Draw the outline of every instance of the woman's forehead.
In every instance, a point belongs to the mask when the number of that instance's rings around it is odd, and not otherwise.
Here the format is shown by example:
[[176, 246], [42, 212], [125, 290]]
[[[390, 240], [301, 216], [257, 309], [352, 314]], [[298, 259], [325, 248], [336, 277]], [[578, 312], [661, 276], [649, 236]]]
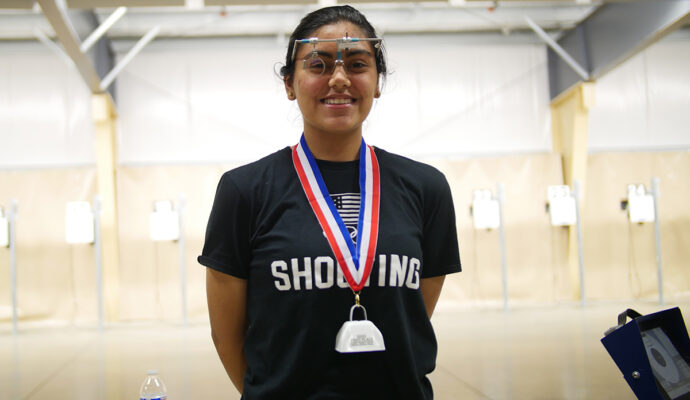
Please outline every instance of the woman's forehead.
[[340, 21], [335, 23], [322, 26], [309, 35], [311, 37], [317, 37], [320, 39], [335, 39], [347, 36], [352, 37], [365, 37], [364, 31], [358, 26], [348, 21]]
[[[296, 59], [303, 59], [311, 54], [316, 50], [317, 53], [324, 56], [329, 56], [336, 59], [337, 53], [337, 44], [332, 42], [327, 42], [325, 43], [317, 43], [316, 46], [307, 43], [301, 44], [297, 51]], [[345, 57], [358, 55], [361, 56], [374, 56], [374, 50], [371, 42], [357, 42], [351, 43], [343, 50], [342, 56]]]

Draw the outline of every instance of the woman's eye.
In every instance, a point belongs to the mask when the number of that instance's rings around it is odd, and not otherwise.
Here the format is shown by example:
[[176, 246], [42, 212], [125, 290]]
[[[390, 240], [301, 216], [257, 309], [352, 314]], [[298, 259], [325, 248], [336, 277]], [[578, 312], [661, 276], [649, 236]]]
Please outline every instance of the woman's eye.
[[310, 69], [322, 69], [324, 66], [325, 65], [323, 61], [319, 59], [310, 59], [312, 60], [307, 60], [307, 67]]
[[310, 57], [310, 58], [303, 60], [303, 68], [311, 73], [316, 74], [322, 74], [326, 68], [326, 64], [321, 58], [317, 57]]
[[364, 70], [368, 67], [368, 64], [362, 61], [354, 61], [349, 64], [349, 70], [350, 70], [354, 72], [360, 72]]

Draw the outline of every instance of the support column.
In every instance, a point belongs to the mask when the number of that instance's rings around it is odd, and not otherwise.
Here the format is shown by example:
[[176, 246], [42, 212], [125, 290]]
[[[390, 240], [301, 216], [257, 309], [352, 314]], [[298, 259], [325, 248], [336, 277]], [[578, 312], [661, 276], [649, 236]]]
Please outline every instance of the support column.
[[[594, 82], [582, 82], [555, 98], [551, 104], [551, 111], [553, 142], [553, 152], [560, 154], [562, 159], [563, 177], [564, 184], [573, 187], [575, 181], [579, 182], [579, 193], [581, 197], [580, 205], [584, 204], [584, 196], [586, 185], [587, 162], [588, 116], [589, 110], [594, 104]], [[572, 286], [572, 292], [574, 300], [581, 300], [581, 289], [584, 284], [580, 279], [577, 235], [576, 226], [569, 226], [568, 231], [568, 263]]]
[[97, 188], [102, 201], [101, 216], [102, 263], [103, 295], [105, 320], [110, 322], [119, 320], [119, 249], [116, 174], [117, 151], [116, 130], [117, 115], [111, 96], [107, 93], [92, 95], [92, 114], [94, 125], [97, 161]]

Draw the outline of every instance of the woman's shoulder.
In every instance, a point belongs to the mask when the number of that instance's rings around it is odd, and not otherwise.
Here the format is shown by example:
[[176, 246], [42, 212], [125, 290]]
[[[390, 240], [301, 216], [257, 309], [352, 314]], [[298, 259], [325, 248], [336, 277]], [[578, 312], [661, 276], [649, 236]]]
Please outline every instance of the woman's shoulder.
[[277, 174], [281, 174], [285, 172], [291, 164], [291, 147], [285, 147], [273, 153], [254, 161], [232, 169], [227, 171], [223, 175], [222, 180], [230, 180], [238, 184], [243, 186], [250, 183], [260, 181], [260, 177], [265, 177], [277, 178]]

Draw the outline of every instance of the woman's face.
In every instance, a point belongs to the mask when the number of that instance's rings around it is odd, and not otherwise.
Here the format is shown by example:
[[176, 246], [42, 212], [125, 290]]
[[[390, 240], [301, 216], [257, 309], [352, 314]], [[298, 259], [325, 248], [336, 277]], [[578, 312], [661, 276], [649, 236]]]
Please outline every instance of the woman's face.
[[[295, 72], [291, 79], [286, 79], [285, 84], [288, 97], [292, 100], [296, 99], [303, 116], [305, 134], [336, 134], [361, 133], [362, 124], [370, 111], [374, 98], [379, 96], [374, 47], [372, 42], [361, 42], [349, 51], [343, 50], [342, 55], [346, 67], [337, 64], [333, 69], [327, 67], [321, 76], [309, 68], [305, 69], [302, 59], [309, 60], [315, 49], [328, 67], [333, 65], [337, 55], [337, 44], [333, 42], [315, 44], [316, 48], [311, 44], [302, 44], [298, 46], [295, 61]], [[337, 23], [323, 26], [309, 36], [321, 39], [334, 39], [346, 37], [366, 37], [363, 31], [357, 26], [349, 22], [343, 21]]]

